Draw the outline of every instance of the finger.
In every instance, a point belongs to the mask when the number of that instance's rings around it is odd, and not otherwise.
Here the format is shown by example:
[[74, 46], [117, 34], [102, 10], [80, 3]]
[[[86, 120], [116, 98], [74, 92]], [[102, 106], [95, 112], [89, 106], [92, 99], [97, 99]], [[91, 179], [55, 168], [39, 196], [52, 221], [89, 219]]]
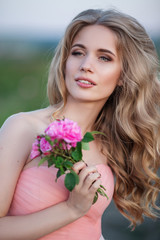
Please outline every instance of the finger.
[[93, 173], [93, 172], [89, 174], [86, 178], [84, 182], [84, 187], [88, 189], [87, 190], [91, 187], [93, 183], [101, 177], [101, 175], [97, 172]]
[[85, 162], [81, 161], [76, 163], [75, 163], [72, 168], [78, 175], [79, 173], [82, 169], [86, 167], [86, 166]]
[[99, 177], [95, 182], [94, 180], [94, 182], [91, 186], [89, 190], [91, 192], [95, 193], [100, 186], [101, 185], [101, 181]]
[[100, 178], [100, 174], [97, 172], [92, 173], [94, 172], [91, 173], [86, 177], [85, 182], [93, 183], [95, 181], [99, 178]]
[[80, 180], [83, 184], [85, 180], [91, 173], [97, 173], [97, 170], [95, 166], [90, 166], [92, 167], [87, 167], [83, 168], [79, 174], [79, 175]]

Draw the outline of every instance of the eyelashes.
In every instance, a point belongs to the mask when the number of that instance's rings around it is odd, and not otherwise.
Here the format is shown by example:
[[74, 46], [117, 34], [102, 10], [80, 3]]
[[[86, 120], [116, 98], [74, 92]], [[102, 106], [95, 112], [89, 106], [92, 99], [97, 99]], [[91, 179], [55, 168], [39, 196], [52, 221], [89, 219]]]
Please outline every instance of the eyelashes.
[[78, 51], [74, 51], [70, 54], [74, 56], [79, 56], [83, 55], [82, 52]]
[[103, 61], [106, 62], [111, 61], [113, 60], [109, 57], [103, 56], [98, 57]]
[[[103, 62], [107, 62], [112, 61], [112, 58], [108, 56], [101, 55], [97, 58]], [[83, 53], [80, 51], [75, 51], [71, 52], [71, 55], [76, 56], [85, 56], [85, 53]]]

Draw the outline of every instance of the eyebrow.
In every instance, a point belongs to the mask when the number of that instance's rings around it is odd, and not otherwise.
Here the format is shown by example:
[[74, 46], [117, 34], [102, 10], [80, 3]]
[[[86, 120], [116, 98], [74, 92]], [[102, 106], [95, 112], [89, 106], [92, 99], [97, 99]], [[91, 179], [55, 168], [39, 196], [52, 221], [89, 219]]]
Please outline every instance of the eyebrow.
[[[107, 49], [103, 49], [102, 48], [98, 49], [98, 52], [105, 52], [111, 54], [116, 57], [116, 55], [111, 51]], [[87, 48], [82, 44], [74, 44], [71, 48], [75, 47], [79, 47], [85, 49]]]

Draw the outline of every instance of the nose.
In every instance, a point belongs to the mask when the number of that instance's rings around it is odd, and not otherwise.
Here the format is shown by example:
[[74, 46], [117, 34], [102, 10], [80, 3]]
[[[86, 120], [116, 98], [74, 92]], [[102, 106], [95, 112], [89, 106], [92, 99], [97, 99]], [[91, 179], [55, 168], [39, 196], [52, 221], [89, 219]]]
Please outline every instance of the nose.
[[87, 72], [93, 72], [93, 65], [92, 60], [90, 56], [86, 56], [83, 60], [80, 66], [80, 71]]

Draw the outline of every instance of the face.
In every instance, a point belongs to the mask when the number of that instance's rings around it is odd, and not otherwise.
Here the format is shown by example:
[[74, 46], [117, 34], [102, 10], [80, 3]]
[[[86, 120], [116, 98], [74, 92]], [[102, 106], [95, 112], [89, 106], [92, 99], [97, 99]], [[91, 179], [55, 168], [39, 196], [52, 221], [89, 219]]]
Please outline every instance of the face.
[[104, 104], [119, 83], [119, 79], [121, 71], [121, 66], [116, 47], [116, 35], [110, 29], [103, 26], [95, 25], [91, 25], [83, 28], [76, 36], [72, 44], [71, 48], [70, 53], [66, 62], [65, 75], [65, 80], [67, 89], [69, 94], [68, 98], [80, 101], [85, 101], [89, 102], [98, 101]]

